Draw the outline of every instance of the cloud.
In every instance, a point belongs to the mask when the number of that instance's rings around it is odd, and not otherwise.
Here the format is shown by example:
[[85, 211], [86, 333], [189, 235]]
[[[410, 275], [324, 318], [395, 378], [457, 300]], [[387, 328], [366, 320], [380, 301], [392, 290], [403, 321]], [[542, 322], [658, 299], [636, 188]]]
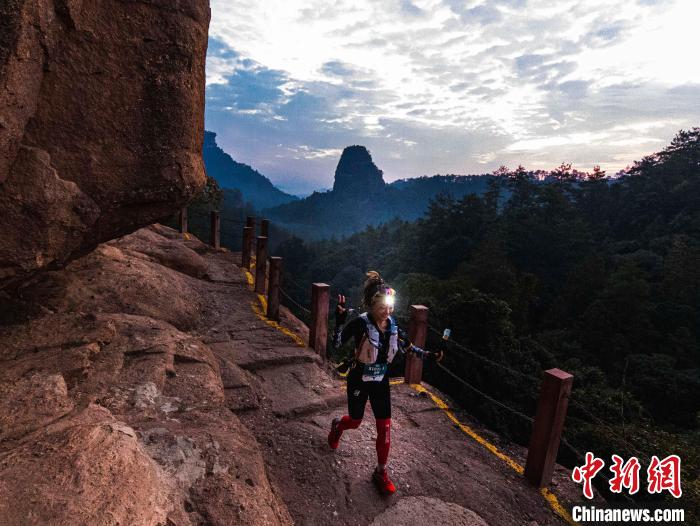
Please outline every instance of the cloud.
[[351, 65], [342, 62], [337, 60], [333, 60], [323, 64], [321, 70], [328, 75], [332, 75], [342, 77], [349, 77], [353, 75], [356, 69]]
[[[364, 144], [372, 149], [388, 179], [434, 173], [487, 171], [505, 163], [550, 168], [566, 160], [621, 168], [669, 140], [678, 128], [698, 125], [700, 68], [693, 68], [679, 50], [692, 48], [695, 23], [700, 7], [691, 0], [658, 3], [633, 0], [564, 0], [554, 3], [542, 0], [314, 0], [301, 4], [282, 0], [213, 0], [207, 68], [207, 124], [239, 159], [259, 168], [275, 182], [306, 190], [331, 186], [335, 161], [330, 154], [303, 154], [307, 152], [334, 152], [349, 144]], [[641, 133], [635, 127], [655, 122]]]
[[411, 0], [400, 0], [400, 8], [402, 12], [412, 16], [420, 16], [424, 15], [424, 11], [420, 8], [415, 5]]

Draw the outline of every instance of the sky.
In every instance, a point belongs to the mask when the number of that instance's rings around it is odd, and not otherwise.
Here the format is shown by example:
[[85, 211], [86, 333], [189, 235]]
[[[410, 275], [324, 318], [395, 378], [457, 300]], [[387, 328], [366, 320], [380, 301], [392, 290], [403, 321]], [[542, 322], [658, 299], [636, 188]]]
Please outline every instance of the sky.
[[236, 160], [253, 166], [281, 189], [299, 196], [332, 187], [335, 167], [345, 145], [366, 145], [387, 182], [402, 178], [440, 174], [475, 174], [491, 172], [500, 166], [553, 169], [564, 161], [583, 171], [599, 165], [611, 174], [666, 146], [678, 130], [700, 125], [700, 61], [697, 57], [697, 22], [700, 18], [700, 0], [466, 0], [212, 0], [206, 75], [205, 128], [217, 133], [217, 143]]

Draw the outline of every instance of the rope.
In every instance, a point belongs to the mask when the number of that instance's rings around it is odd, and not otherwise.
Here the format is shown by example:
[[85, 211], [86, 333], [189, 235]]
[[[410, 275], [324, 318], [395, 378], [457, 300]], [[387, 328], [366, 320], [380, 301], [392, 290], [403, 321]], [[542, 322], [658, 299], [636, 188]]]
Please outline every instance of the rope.
[[512, 408], [488, 395], [470, 384], [450, 370], [438, 362], [437, 361], [436, 365], [454, 379], [466, 387], [482, 396], [489, 401], [497, 405], [523, 419], [532, 424], [534, 419]]
[[297, 282], [289, 276], [286, 273], [284, 277], [286, 283], [287, 282], [290, 283], [295, 286], [298, 290], [302, 291], [304, 290], [308, 290], [307, 288], [302, 286]]
[[311, 311], [296, 301], [290, 296], [280, 287], [279, 290], [282, 295], [291, 303], [309, 315], [311, 315]]
[[597, 425], [605, 429], [612, 436], [620, 440], [632, 450], [638, 456], [643, 456], [643, 453], [632, 444], [630, 443], [629, 439], [618, 434], [611, 425], [589, 411], [575, 399], [570, 398], [569, 403], [587, 416]]
[[[566, 438], [563, 434], [560, 439], [560, 443], [572, 451], [577, 458], [577, 462], [581, 463], [585, 463], [585, 457], [583, 453], [572, 445]], [[604, 479], [608, 486], [611, 478], [605, 472], [605, 470], [601, 470], [597, 475]], [[619, 497], [623, 497], [627, 501], [631, 503], [635, 503], [635, 499], [623, 492], [619, 494], [615, 494]]]
[[[195, 208], [186, 207], [187, 211], [189, 217], [196, 216], [204, 217], [208, 217], [208, 214], [212, 212], [211, 208], [207, 211], [202, 210]], [[222, 221], [224, 221], [242, 224], [246, 224], [248, 220], [242, 219], [236, 219], [225, 217], [224, 218], [220, 210], [219, 212], [219, 216]], [[253, 223], [255, 225], [260, 225], [265, 218], [259, 217], [255, 217]], [[175, 214], [176, 217], [179, 212]]]
[[[531, 424], [534, 424], [534, 419], [512, 408], [488, 395], [471, 385], [460, 377], [438, 362], [436, 365], [442, 370], [463, 385], [482, 396], [489, 401], [525, 420]], [[560, 442], [571, 451], [572, 451], [577, 458], [577, 462], [583, 462], [585, 459], [584, 455], [575, 447], [562, 435]], [[630, 496], [623, 494], [622, 496], [629, 502], [636, 502]], [[601, 474], [606, 481], [609, 481], [609, 477]]]
[[[541, 380], [533, 376], [511, 368], [501, 363], [494, 361], [479, 354], [465, 347], [453, 340], [446, 340], [460, 350], [493, 366], [500, 368], [513, 374], [532, 381], [538, 384], [542, 381]], [[429, 328], [433, 333], [442, 338], [442, 333], [430, 325], [428, 325]]]
[[[592, 413], [576, 400], [570, 397], [570, 404], [575, 407], [587, 416], [597, 425], [603, 428], [612, 436], [620, 440], [639, 456], [642, 456], [642, 452], [630, 443], [629, 439], [622, 436], [615, 431], [611, 424], [601, 419]], [[453, 340], [449, 340], [456, 348], [493, 366], [498, 367], [511, 373], [529, 380], [539, 383], [540, 379], [513, 369], [505, 365], [487, 358], [461, 345]], [[525, 418], [532, 422], [531, 418], [521, 414], [507, 406], [483, 393], [443, 366], [438, 363], [437, 365], [461, 383], [476, 392], [523, 418]], [[564, 443], [569, 447], [581, 458], [584, 457], [567, 441]], [[438, 336], [442, 337], [442, 333], [430, 325], [428, 325], [429, 329]]]
[[245, 224], [245, 221], [243, 220], [238, 220], [230, 218], [220, 216], [221, 221], [228, 223], [239, 224]]

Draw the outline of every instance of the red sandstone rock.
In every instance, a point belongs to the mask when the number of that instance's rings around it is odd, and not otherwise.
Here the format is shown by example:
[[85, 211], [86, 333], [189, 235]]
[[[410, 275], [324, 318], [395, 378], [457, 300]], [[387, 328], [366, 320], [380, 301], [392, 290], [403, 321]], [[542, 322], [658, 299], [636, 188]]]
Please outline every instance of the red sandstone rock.
[[225, 405], [219, 362], [207, 345], [167, 323], [148, 317], [119, 314], [67, 314], [47, 315], [26, 323], [0, 328], [0, 508], [3, 524], [168, 524], [167, 519], [176, 524], [292, 524], [287, 511], [270, 486], [256, 440]]
[[69, 264], [65, 271], [52, 271], [44, 273], [26, 287], [25, 298], [32, 303], [54, 312], [74, 312], [121, 313], [148, 316], [164, 320], [181, 329], [188, 329], [196, 325], [201, 316], [205, 302], [197, 280], [185, 274], [164, 266], [142, 252], [138, 255], [127, 245], [103, 244], [90, 254]]
[[124, 423], [116, 420], [107, 409], [94, 405], [90, 406], [57, 421], [24, 438], [9, 454], [0, 454], [0, 516], [4, 525], [48, 524], [65, 526], [79, 524], [103, 525], [120, 524], [147, 525], [164, 524], [171, 504], [168, 500], [170, 484], [157, 464], [147, 455], [134, 430]]
[[0, 211], [0, 280], [50, 266], [60, 266], [99, 244], [166, 217], [183, 205], [205, 182], [201, 153], [203, 133], [204, 73], [209, 11], [207, 0], [145, 0], [140, 2], [63, 0], [13, 0], [0, 4]]

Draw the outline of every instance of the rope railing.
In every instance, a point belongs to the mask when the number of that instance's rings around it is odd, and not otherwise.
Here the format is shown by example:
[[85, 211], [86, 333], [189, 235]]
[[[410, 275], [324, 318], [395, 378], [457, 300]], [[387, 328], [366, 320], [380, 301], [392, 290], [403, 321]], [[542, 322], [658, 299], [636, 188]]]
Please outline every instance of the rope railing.
[[292, 297], [281, 287], [279, 289], [281, 295], [285, 297], [290, 303], [301, 310], [308, 315], [311, 315], [312, 313], [310, 309], [304, 306], [298, 302]]
[[472, 391], [480, 395], [485, 399], [502, 408], [517, 416], [531, 424], [534, 423], [534, 419], [498, 400], [485, 393], [469, 383], [445, 366], [438, 362], [436, 363], [437, 367], [446, 373], [455, 380]]
[[[539, 384], [541, 379], [514, 369], [506, 365], [488, 358], [460, 344], [454, 340], [450, 339], [447, 343], [469, 355], [493, 366], [517, 376], [524, 378]], [[428, 325], [429, 330], [434, 334], [442, 338], [442, 333], [431, 325]]]
[[576, 399], [570, 399], [569, 403], [584, 414], [591, 419], [593, 423], [603, 429], [611, 436], [618, 439], [623, 443], [634, 453], [638, 456], [644, 456], [643, 452], [639, 449], [636, 446], [629, 438], [621, 435], [612, 427], [615, 425], [608, 422], [595, 415], [582, 405]]
[[244, 220], [238, 220], [224, 217], [223, 219], [222, 217], [222, 221], [231, 224], [237, 224], [235, 225], [244, 224], [247, 222]]
[[[578, 449], [570, 443], [563, 434], [559, 442], [563, 445], [571, 452], [576, 459], [577, 463], [581, 464], [585, 463], [585, 455]], [[601, 470], [596, 476], [602, 478], [604, 483], [600, 485], [604, 490], [609, 487], [609, 482], [612, 478], [606, 474], [605, 470]], [[629, 503], [635, 503], [635, 500], [631, 496], [624, 492], [614, 494], [616, 498], [623, 498]], [[595, 487], [599, 487], [597, 483]]]
[[[570, 396], [569, 404], [588, 418], [590, 422], [605, 430], [611, 436], [619, 440], [626, 445], [638, 456], [642, 456], [642, 452], [633, 444], [629, 438], [621, 435], [614, 429], [615, 424], [604, 420], [594, 414], [574, 398]], [[439, 368], [463, 386], [475, 393], [524, 420], [534, 423], [534, 419], [523, 414], [515, 409], [480, 390], [442, 364], [438, 363]], [[514, 375], [540, 384], [541, 380], [531, 375], [527, 374], [485, 357], [453, 340], [447, 340], [451, 346], [489, 365], [508, 372]], [[583, 456], [570, 442], [562, 437], [562, 442], [574, 453], [578, 460], [583, 460]], [[428, 324], [429, 331], [440, 338], [443, 334], [433, 326]]]
[[[202, 219], [206, 219], [211, 212], [218, 212], [217, 210], [213, 209], [207, 211], [194, 208], [192, 209], [187, 208], [187, 212], [190, 217], [194, 217]], [[247, 219], [239, 219], [223, 216], [221, 216], [221, 221], [225, 223], [233, 224], [238, 225], [243, 225], [247, 224]], [[264, 219], [257, 219], [252, 223], [258, 227], [263, 224]]]
[[292, 284], [298, 290], [308, 290], [307, 288], [301, 285], [288, 275], [285, 275], [285, 282]]

